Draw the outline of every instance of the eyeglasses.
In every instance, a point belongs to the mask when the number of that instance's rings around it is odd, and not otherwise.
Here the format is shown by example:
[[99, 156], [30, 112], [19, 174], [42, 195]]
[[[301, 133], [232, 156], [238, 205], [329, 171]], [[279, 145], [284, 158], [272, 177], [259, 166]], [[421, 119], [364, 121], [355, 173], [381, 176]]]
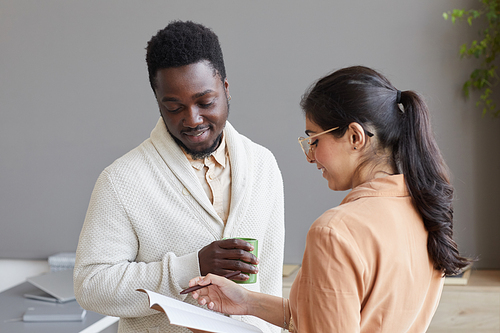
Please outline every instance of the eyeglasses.
[[[337, 129], [339, 129], [339, 127], [335, 127], [335, 128], [330, 129], [320, 133], [310, 136], [306, 137], [308, 138], [300, 137], [299, 136], [298, 141], [303, 151], [308, 159], [310, 159], [310, 153], [312, 152], [313, 148], [312, 144], [311, 139], [321, 135], [324, 134], [328, 133]], [[369, 137], [373, 137], [375, 135], [374, 134], [368, 131], [364, 130], [367, 136]]]
[[306, 137], [308, 138], [300, 137], [299, 136], [298, 141], [303, 151], [308, 159], [310, 159], [310, 153], [311, 153], [313, 149], [311, 139], [321, 135], [324, 134], [328, 133], [335, 130], [339, 128], [340, 127], [337, 127], [330, 129], [320, 133], [310, 136]]

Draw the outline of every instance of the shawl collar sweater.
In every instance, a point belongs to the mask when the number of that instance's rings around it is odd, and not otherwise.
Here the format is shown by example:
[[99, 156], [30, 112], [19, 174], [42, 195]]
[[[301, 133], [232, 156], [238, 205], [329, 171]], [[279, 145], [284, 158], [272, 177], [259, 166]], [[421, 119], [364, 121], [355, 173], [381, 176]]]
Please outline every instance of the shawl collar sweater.
[[[227, 237], [248, 237], [259, 239], [259, 273], [257, 283], [247, 288], [270, 294], [281, 295], [284, 239], [284, 211], [282, 178], [274, 157], [268, 150], [239, 134], [227, 121], [224, 133], [231, 164], [231, 206], [226, 226], [215, 211], [186, 156], [169, 134], [161, 117], [149, 139], [116, 161], [101, 173], [94, 188], [85, 220], [80, 236], [74, 274], [75, 295], [79, 303], [86, 309], [108, 315], [120, 317], [119, 332], [190, 332], [185, 329], [168, 324], [167, 317], [149, 308], [146, 294], [134, 291], [139, 288], [148, 289], [197, 305], [190, 295], [179, 295], [180, 291], [187, 287], [190, 279], [199, 275], [198, 251], [212, 242]], [[242, 316], [241, 320], [260, 327], [265, 333], [280, 331], [256, 317]]]

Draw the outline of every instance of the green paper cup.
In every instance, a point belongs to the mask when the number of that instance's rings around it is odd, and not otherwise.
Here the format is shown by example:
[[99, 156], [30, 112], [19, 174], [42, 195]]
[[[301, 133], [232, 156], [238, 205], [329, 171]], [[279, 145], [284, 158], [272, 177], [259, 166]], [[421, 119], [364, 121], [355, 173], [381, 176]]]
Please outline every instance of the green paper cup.
[[[258, 240], [256, 239], [250, 238], [232, 237], [235, 238], [240, 239], [245, 241], [253, 245], [254, 249], [254, 250], [249, 252], [251, 253], [258, 258]], [[236, 280], [232, 280], [235, 282], [241, 284], [249, 284], [256, 283], [257, 279], [257, 274], [251, 274], [243, 273], [249, 275], [249, 279], [245, 281]]]

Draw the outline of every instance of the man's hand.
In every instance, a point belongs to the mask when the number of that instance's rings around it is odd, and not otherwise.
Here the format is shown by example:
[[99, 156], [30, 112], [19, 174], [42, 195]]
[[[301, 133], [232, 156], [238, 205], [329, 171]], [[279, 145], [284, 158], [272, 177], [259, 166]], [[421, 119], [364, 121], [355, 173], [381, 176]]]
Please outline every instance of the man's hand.
[[[258, 264], [257, 258], [249, 252], [253, 250], [253, 246], [247, 242], [240, 239], [227, 239], [225, 240], [215, 241], [201, 249], [198, 254], [199, 258], [200, 268], [201, 275], [205, 276], [210, 273], [222, 276], [233, 271], [239, 270], [243, 273], [252, 274], [256, 274], [258, 271], [257, 267], [252, 265]], [[249, 279], [248, 275], [240, 274], [239, 275], [230, 279], [243, 281]]]

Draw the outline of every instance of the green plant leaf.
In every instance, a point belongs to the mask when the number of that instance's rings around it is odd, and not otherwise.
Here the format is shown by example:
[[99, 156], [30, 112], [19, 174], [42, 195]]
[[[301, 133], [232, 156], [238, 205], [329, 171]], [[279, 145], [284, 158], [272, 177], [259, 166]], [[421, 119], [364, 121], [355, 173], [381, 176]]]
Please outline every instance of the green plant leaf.
[[468, 26], [472, 26], [473, 20], [479, 19], [478, 38], [471, 41], [468, 48], [468, 43], [462, 44], [459, 49], [460, 58], [468, 58], [473, 57], [481, 60], [480, 64], [470, 73], [469, 79], [465, 81], [462, 87], [463, 92], [466, 98], [470, 98], [470, 90], [478, 90], [480, 94], [476, 101], [476, 107], [482, 106], [482, 110], [483, 116], [488, 113], [495, 117], [500, 117], [500, 110], [494, 101], [494, 97], [500, 96], [498, 92], [500, 80], [499, 76], [496, 70], [498, 61], [497, 55], [500, 54], [500, 0], [479, 0], [480, 4], [478, 8], [468, 10], [460, 9], [456, 9], [443, 13], [443, 18], [447, 21], [450, 17], [452, 22], [467, 20]]
[[466, 98], [470, 97], [469, 96], [469, 90], [471, 85], [471, 81], [469, 80], [467, 80], [464, 84], [462, 88], [462, 89], [464, 92]]
[[467, 45], [465, 44], [463, 44], [460, 49], [460, 55], [462, 56], [466, 54], [467, 50]]

